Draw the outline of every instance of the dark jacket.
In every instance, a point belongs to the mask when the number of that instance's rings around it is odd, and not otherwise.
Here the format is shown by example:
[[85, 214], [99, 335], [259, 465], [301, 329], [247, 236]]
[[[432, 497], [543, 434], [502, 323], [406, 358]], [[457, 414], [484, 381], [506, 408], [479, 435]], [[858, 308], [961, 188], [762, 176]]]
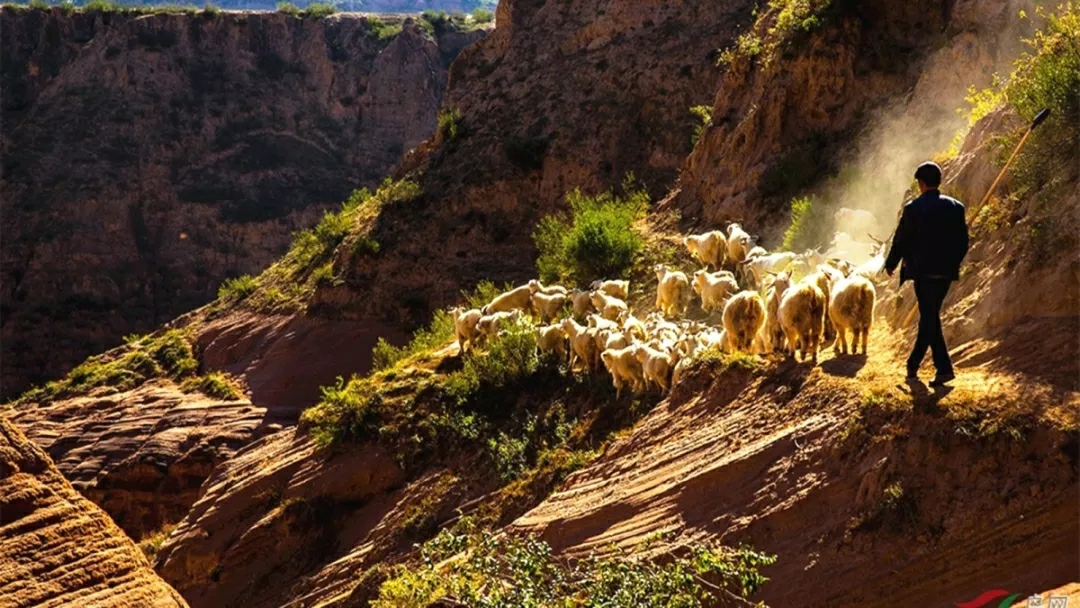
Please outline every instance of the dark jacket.
[[964, 205], [955, 199], [942, 195], [938, 190], [930, 190], [905, 205], [884, 267], [890, 274], [903, 259], [904, 264], [901, 270], [900, 284], [909, 279], [938, 278], [954, 281], [959, 279], [959, 267], [968, 251], [969, 239]]

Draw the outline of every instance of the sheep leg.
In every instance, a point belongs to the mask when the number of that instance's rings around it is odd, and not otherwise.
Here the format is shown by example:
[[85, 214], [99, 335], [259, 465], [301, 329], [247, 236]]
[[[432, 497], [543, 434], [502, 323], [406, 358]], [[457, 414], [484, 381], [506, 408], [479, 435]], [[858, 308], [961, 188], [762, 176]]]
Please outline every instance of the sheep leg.
[[863, 355], [866, 356], [867, 354], [867, 345], [868, 339], [869, 327], [864, 327], [862, 330], [862, 345]]

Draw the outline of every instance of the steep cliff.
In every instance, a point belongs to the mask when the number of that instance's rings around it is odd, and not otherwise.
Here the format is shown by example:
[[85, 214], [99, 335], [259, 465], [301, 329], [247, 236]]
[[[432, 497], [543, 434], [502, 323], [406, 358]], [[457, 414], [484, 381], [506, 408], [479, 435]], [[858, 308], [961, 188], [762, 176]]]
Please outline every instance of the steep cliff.
[[123, 334], [146, 331], [211, 299], [223, 278], [257, 272], [283, 253], [292, 232], [315, 223], [321, 211], [344, 200], [354, 188], [376, 183], [407, 150], [432, 134], [446, 81], [446, 68], [461, 49], [484, 35], [484, 31], [462, 32], [445, 22], [431, 35], [409, 20], [399, 35], [388, 36], [387, 25], [356, 14], [306, 20], [278, 13], [160, 13], [141, 16], [113, 13], [3, 8], [2, 12], [3, 180], [3, 395], [10, 398], [31, 384], [57, 377], [89, 354], [117, 344]]
[[689, 150], [696, 120], [688, 109], [713, 99], [720, 72], [715, 63], [717, 49], [730, 43], [740, 28], [750, 25], [753, 2], [703, 3], [694, 1], [613, 3], [593, 0], [572, 3], [507, 0], [499, 4], [496, 29], [485, 40], [465, 50], [452, 67], [444, 107], [457, 112], [456, 133], [439, 134], [406, 160], [398, 175], [412, 174], [424, 190], [421, 198], [411, 204], [384, 208], [369, 236], [382, 246], [377, 254], [340, 259], [335, 270], [345, 284], [321, 288], [314, 300], [337, 317], [377, 319], [412, 328], [428, 318], [432, 309], [451, 302], [460, 289], [473, 287], [479, 280], [521, 280], [531, 273], [535, 251], [530, 235], [541, 216], [564, 207], [565, 193], [577, 187], [593, 192], [619, 186], [631, 172], [657, 197], [668, 189]]
[[153, 572], [142, 553], [105, 513], [73, 489], [43, 451], [0, 415], [0, 594], [4, 606], [21, 607], [69, 606], [104, 607], [186, 607], [187, 603]]
[[778, 245], [778, 230], [786, 226], [788, 203], [795, 196], [818, 192], [830, 203], [870, 209], [891, 220], [901, 201], [898, 194], [909, 185], [914, 165], [945, 151], [965, 120], [958, 112], [970, 87], [987, 87], [995, 73], [1004, 73], [1022, 48], [1021, 37], [1036, 28], [1035, 1], [972, 0], [959, 2], [844, 2], [778, 3], [771, 5], [726, 56], [727, 66], [711, 110], [711, 120], [684, 165], [677, 184], [663, 206], [677, 209], [699, 226], [713, 226], [740, 219], [762, 231], [769, 247]]

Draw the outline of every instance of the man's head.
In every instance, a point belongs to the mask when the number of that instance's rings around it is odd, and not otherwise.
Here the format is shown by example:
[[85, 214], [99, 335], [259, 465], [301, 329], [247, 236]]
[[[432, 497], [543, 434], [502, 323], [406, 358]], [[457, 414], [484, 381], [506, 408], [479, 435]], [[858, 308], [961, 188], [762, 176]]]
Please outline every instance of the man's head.
[[926, 162], [918, 166], [914, 176], [917, 181], [922, 192], [938, 189], [941, 183], [942, 177], [942, 173], [941, 169], [936, 163], [930, 162]]

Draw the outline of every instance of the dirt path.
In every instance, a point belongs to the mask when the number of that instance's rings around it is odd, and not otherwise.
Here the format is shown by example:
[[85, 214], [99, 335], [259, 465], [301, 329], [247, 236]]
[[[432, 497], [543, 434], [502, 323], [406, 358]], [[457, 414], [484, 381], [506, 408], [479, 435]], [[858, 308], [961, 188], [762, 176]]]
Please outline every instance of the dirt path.
[[[816, 367], [771, 357], [762, 370], [696, 371], [629, 434], [615, 443], [597, 462], [569, 478], [561, 491], [518, 520], [511, 528], [539, 533], [557, 549], [573, 555], [637, 545], [660, 534], [666, 537], [657, 550], [701, 542], [750, 543], [781, 558], [768, 573], [775, 580], [760, 597], [774, 606], [895, 606], [899, 600], [942, 604], [943, 593], [979, 593], [981, 586], [1007, 583], [1018, 589], [1050, 588], [1073, 580], [1077, 572], [1076, 463], [1065, 456], [1076, 436], [1056, 430], [1054, 420], [1067, 420], [1075, 430], [1079, 396], [1035, 379], [993, 371], [991, 363], [960, 368], [951, 388], [937, 391], [903, 384], [906, 345], [882, 328], [873, 331], [869, 357], [837, 357], [827, 348]], [[933, 571], [937, 579], [922, 580]]]

